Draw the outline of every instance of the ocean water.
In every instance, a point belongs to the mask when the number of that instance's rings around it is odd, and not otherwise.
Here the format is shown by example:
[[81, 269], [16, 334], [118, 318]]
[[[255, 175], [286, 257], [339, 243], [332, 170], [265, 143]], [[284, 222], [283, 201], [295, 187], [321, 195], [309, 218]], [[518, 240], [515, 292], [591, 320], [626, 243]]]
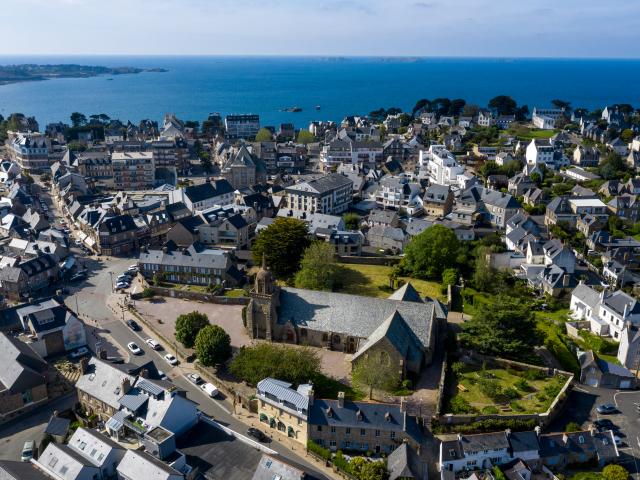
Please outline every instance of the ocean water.
[[[432, 58], [416, 59], [390, 58], [248, 57], [79, 57], [36, 57], [0, 56], [0, 64], [35, 63], [72, 63], [91, 65], [166, 68], [168, 72], [75, 79], [60, 79], [0, 86], [0, 115], [18, 112], [36, 116], [42, 129], [48, 122], [69, 121], [69, 114], [77, 110], [86, 114], [105, 113], [111, 117], [136, 122], [144, 118], [161, 120], [164, 113], [173, 112], [183, 119], [204, 120], [210, 112], [231, 113], [259, 113], [262, 125], [277, 125], [283, 122], [292, 122], [298, 127], [306, 127], [311, 120], [340, 120], [348, 114], [364, 114], [381, 107], [398, 107], [410, 110], [418, 99], [444, 97], [466, 99], [468, 103], [486, 104], [489, 99], [500, 94], [511, 95], [520, 104], [548, 106], [554, 97], [570, 101], [574, 107], [596, 108], [612, 103], [630, 103], [640, 108], [640, 60], [574, 59], [510, 59]], [[283, 112], [279, 110], [296, 105], [304, 110], [299, 113]]]

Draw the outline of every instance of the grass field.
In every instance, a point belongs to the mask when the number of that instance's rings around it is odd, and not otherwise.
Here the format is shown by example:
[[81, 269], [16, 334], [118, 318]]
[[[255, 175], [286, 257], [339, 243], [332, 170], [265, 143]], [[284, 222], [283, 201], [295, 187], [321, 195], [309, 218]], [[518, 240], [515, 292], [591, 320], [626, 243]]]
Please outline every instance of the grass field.
[[456, 378], [456, 397], [461, 398], [476, 411], [483, 413], [501, 413], [505, 414], [520, 413], [538, 413], [546, 411], [566, 380], [565, 376], [545, 377], [540, 378], [533, 376], [525, 378], [524, 372], [500, 368], [488, 368], [484, 370], [479, 366], [465, 364], [465, 368]]
[[[389, 275], [393, 268], [388, 266], [370, 265], [342, 264], [340, 266], [343, 270], [343, 274], [341, 280], [342, 286], [338, 291], [346, 293], [382, 298], [388, 297], [392, 292], [389, 286]], [[442, 300], [446, 300], [446, 295], [441, 294], [441, 288], [440, 283], [404, 277], [400, 277], [404, 282], [410, 282], [421, 295]]]

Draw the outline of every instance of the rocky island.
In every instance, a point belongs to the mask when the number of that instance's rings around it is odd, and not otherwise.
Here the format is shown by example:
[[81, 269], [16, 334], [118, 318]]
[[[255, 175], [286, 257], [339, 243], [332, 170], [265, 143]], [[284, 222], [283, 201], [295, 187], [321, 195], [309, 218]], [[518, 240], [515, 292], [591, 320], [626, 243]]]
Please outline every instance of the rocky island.
[[39, 65], [35, 64], [20, 64], [18, 65], [10, 65], [0, 66], [0, 85], [29, 81], [38, 81], [56, 78], [85, 78], [103, 75], [112, 75], [135, 74], [146, 72], [152, 72], [157, 73], [166, 72], [166, 69], [158, 68], [151, 68], [147, 69], [131, 67], [118, 67], [88, 66], [72, 64]]

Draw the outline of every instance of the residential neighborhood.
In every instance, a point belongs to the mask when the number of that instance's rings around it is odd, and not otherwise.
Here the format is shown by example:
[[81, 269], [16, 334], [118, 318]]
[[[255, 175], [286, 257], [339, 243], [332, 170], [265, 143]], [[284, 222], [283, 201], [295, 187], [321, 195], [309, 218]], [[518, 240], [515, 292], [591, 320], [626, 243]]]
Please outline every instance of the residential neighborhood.
[[79, 128], [59, 122], [40, 129], [16, 114], [0, 154], [0, 353], [7, 368], [0, 375], [0, 435], [9, 445], [0, 456], [0, 478], [74, 479], [323, 478], [371, 479], [562, 478], [619, 464], [637, 478], [640, 345], [640, 253], [638, 156], [640, 152], [640, 116], [628, 105], [606, 105], [592, 113], [551, 103], [522, 111], [504, 95], [481, 107], [421, 101], [413, 109], [348, 116], [339, 122], [317, 120], [301, 129], [290, 123], [266, 127], [258, 114], [211, 115], [202, 123], [167, 113], [161, 121], [132, 122], [91, 116]]

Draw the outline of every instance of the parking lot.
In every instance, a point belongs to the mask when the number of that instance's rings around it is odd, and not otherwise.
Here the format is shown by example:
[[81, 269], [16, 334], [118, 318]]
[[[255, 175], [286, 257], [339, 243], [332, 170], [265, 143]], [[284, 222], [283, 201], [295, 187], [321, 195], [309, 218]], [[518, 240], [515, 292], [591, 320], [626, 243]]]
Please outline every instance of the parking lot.
[[[583, 385], [577, 385], [571, 393], [564, 410], [558, 419], [553, 422], [547, 430], [552, 431], [563, 431], [568, 423], [575, 422], [587, 429], [594, 420], [609, 419], [615, 424], [614, 434], [620, 438], [621, 442], [618, 448], [620, 455], [620, 462], [632, 475], [636, 479], [640, 478], [637, 458], [640, 453], [640, 415], [636, 404], [640, 404], [640, 391], [620, 391], [590, 387]], [[601, 414], [596, 411], [597, 406], [610, 403], [617, 407], [616, 412], [609, 414]]]

